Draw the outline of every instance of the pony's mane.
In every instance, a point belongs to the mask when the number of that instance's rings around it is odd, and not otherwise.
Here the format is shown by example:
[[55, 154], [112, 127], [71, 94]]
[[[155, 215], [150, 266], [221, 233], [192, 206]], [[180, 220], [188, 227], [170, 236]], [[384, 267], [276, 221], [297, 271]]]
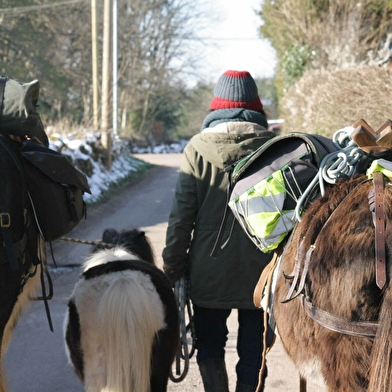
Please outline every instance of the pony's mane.
[[95, 266], [104, 264], [109, 262], [121, 260], [140, 260], [140, 257], [133, 253], [127, 250], [123, 247], [119, 246], [111, 249], [103, 249], [90, 255], [86, 260], [83, 265], [83, 271], [85, 272], [89, 269]]

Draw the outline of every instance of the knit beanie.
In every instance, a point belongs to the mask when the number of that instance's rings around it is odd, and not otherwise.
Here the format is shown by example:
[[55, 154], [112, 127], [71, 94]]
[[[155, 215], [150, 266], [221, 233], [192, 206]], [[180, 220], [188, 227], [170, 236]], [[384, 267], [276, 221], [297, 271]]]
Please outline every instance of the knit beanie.
[[210, 109], [214, 110], [225, 109], [240, 108], [258, 111], [262, 110], [263, 106], [258, 95], [258, 90], [255, 82], [249, 72], [245, 71], [238, 71], [228, 70], [219, 78], [214, 90], [214, 97], [210, 104]]

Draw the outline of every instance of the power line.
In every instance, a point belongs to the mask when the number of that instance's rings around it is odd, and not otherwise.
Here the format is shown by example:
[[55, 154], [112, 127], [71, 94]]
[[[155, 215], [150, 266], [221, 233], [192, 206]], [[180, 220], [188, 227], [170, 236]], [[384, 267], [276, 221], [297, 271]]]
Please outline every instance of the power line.
[[260, 40], [260, 38], [252, 37], [247, 37], [249, 38], [243, 37], [208, 37], [203, 39], [206, 39], [204, 40], [219, 41], [253, 41]]
[[204, 37], [189, 37], [185, 40], [192, 41], [259, 41], [263, 40], [262, 38], [252, 37]]
[[86, 3], [90, 1], [88, 0], [64, 0], [66, 1], [61, 1], [54, 3], [36, 5], [19, 7], [5, 8], [0, 8], [0, 14], [18, 14], [31, 12], [40, 11], [44, 9], [48, 9], [57, 7], [66, 6], [79, 3]]

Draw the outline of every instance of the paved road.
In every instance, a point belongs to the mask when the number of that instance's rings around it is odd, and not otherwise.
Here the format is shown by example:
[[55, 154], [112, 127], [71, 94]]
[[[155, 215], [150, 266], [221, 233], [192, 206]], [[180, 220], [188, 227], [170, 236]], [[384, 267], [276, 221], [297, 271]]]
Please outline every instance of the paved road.
[[[55, 257], [59, 268], [51, 270], [54, 286], [54, 298], [49, 302], [55, 331], [50, 333], [42, 303], [32, 303], [29, 310], [21, 317], [16, 329], [10, 346], [5, 358], [5, 370], [8, 375], [10, 392], [83, 392], [83, 387], [68, 365], [63, 343], [62, 325], [68, 297], [80, 272], [79, 266], [89, 251], [89, 246], [58, 241], [53, 244]], [[146, 178], [115, 195], [110, 201], [101, 206], [88, 211], [88, 218], [79, 224], [70, 235], [75, 238], [91, 240], [99, 239], [104, 229], [110, 227], [121, 229], [135, 227], [145, 230], [153, 245], [158, 263], [162, 263], [161, 254], [164, 244], [164, 237], [181, 155], [176, 154], [166, 155], [142, 155], [138, 157], [157, 165]], [[266, 391], [275, 392], [298, 391], [298, 376], [294, 367], [284, 353], [278, 339], [267, 358], [269, 370]], [[202, 382], [194, 359], [192, 357], [188, 374], [182, 383], [169, 383], [169, 392], [203, 392]], [[235, 390], [236, 336], [236, 311], [229, 319], [229, 338], [227, 346], [227, 363], [231, 391]], [[318, 391], [318, 388], [309, 388], [309, 392]]]

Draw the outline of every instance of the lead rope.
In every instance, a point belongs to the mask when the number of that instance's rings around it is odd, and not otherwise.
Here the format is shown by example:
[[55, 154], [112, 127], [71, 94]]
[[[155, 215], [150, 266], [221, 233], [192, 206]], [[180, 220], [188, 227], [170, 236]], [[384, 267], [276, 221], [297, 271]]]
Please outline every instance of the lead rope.
[[[180, 332], [180, 342], [175, 359], [175, 376], [171, 368], [169, 376], [171, 381], [178, 383], [185, 379], [189, 369], [189, 361], [195, 351], [194, 327], [191, 303], [189, 294], [190, 288], [189, 278], [184, 276], [181, 279], [174, 283], [174, 291], [177, 302], [179, 314]], [[191, 343], [188, 342], [188, 332], [190, 332]], [[185, 361], [181, 372], [181, 360]], [[189, 322], [187, 325], [186, 321], [186, 316], [188, 316]], [[191, 345], [191, 349], [189, 351], [189, 344]]]
[[[66, 237], [62, 237], [57, 240], [68, 242], [77, 243], [85, 245], [98, 245], [112, 247], [110, 246], [115, 246], [114, 244], [110, 244], [97, 240], [98, 241], [90, 240], [78, 239]], [[52, 242], [49, 243], [49, 244], [51, 255], [53, 262], [54, 265], [57, 269], [57, 264], [55, 258], [53, 250]]]
[[66, 237], [62, 237], [58, 239], [66, 242], [70, 242], [77, 243], [87, 245], [95, 245], [110, 246], [114, 246], [114, 244], [111, 244], [107, 243], [97, 240], [90, 240], [78, 239]]

